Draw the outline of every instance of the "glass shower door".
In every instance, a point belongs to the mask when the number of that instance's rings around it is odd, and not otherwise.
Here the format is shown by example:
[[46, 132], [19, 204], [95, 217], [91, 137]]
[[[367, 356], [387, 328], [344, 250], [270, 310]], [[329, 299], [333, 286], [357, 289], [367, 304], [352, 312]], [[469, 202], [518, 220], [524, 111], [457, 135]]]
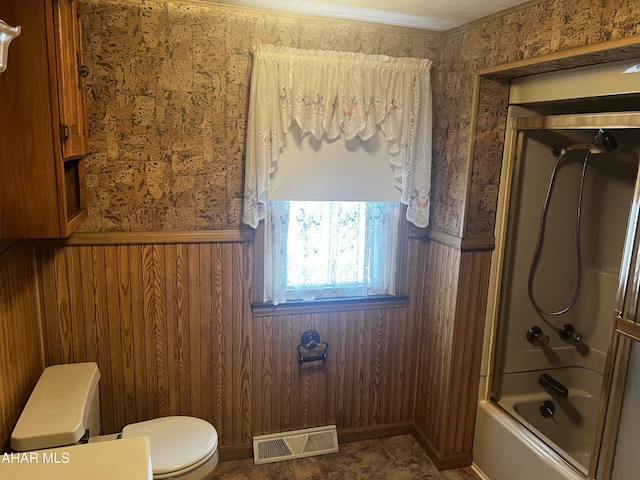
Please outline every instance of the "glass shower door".
[[593, 455], [588, 478], [602, 480], [625, 480], [637, 477], [637, 445], [640, 440], [640, 310], [637, 305], [640, 300], [640, 177], [636, 182], [634, 200], [631, 209], [623, 259], [621, 267], [620, 285], [617, 298], [617, 307], [614, 313], [612, 334], [605, 375], [606, 390], [603, 395], [599, 428], [602, 433], [596, 440], [594, 452], [600, 451], [600, 455]]

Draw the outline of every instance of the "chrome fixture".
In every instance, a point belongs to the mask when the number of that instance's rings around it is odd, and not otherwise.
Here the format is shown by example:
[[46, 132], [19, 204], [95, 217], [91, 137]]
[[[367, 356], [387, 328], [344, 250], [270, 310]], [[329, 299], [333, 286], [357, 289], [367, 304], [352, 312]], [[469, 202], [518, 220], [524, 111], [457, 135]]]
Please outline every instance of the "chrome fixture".
[[564, 155], [569, 151], [574, 150], [587, 150], [592, 154], [597, 154], [615, 151], [618, 147], [618, 142], [612, 134], [600, 128], [590, 143], [586, 144], [576, 144], [565, 147], [555, 144], [552, 148], [552, 154], [557, 157]]
[[542, 417], [546, 418], [550, 418], [554, 416], [555, 412], [555, 406], [553, 402], [549, 400], [546, 400], [541, 403], [540, 408], [540, 413]]
[[[533, 307], [540, 315], [553, 316], [563, 315], [574, 306], [580, 293], [582, 269], [581, 242], [581, 213], [586, 171], [590, 154], [598, 154], [612, 152], [618, 148], [618, 143], [614, 136], [603, 129], [599, 129], [589, 144], [577, 144], [564, 147], [557, 145], [552, 145], [551, 152], [556, 159], [552, 170], [541, 214], [535, 247], [529, 270], [528, 281], [528, 296]], [[576, 258], [577, 266], [574, 295], [564, 308], [553, 311], [544, 309], [537, 303], [533, 290], [533, 283], [541, 253], [542, 242], [544, 235], [549, 204], [559, 165], [570, 150], [585, 150], [576, 209], [575, 228]]]
[[577, 332], [574, 327], [570, 324], [566, 324], [560, 329], [559, 334], [561, 339], [568, 342], [579, 343], [582, 341], [582, 337], [581, 333]]
[[566, 399], [569, 394], [568, 388], [548, 374], [542, 374], [539, 378], [539, 382], [547, 392], [551, 394], [556, 396], [561, 399]]
[[528, 330], [527, 335], [527, 339], [531, 344], [541, 346], [545, 346], [549, 344], [550, 338], [549, 336], [544, 334], [541, 328], [537, 326], [533, 326]]

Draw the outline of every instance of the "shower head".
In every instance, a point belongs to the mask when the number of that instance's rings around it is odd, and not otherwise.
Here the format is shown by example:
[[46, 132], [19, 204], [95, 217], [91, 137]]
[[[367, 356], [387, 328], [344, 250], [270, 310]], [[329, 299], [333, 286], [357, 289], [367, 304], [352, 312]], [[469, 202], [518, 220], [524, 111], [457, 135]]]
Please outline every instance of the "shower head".
[[618, 143], [614, 136], [608, 132], [600, 129], [601, 135], [601, 144], [603, 148], [604, 148], [606, 152], [610, 152], [615, 151], [618, 147]]
[[[618, 147], [618, 143], [614, 136], [605, 130], [600, 129], [589, 144], [576, 144], [568, 146], [563, 150], [562, 154], [572, 150], [577, 150], [581, 149], [590, 151], [588, 153], [597, 154], [615, 151]], [[554, 146], [553, 151], [556, 146]]]

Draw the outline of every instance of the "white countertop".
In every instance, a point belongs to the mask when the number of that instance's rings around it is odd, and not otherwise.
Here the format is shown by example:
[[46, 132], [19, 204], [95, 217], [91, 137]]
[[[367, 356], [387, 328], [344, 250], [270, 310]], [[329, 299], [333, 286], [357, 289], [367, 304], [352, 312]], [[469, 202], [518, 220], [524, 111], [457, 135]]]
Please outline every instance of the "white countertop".
[[152, 480], [152, 472], [149, 440], [146, 436], [127, 439], [100, 442], [36, 451], [0, 454], [0, 480], [84, 480], [88, 479], [97, 480]]

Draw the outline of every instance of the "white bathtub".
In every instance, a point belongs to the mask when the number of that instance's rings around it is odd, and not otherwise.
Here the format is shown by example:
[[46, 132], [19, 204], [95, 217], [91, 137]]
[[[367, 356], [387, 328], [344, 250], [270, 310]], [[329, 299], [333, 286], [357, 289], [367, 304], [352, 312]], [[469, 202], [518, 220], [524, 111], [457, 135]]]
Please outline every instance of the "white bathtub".
[[[519, 480], [554, 480], [581, 479], [586, 475], [598, 416], [599, 394], [602, 377], [599, 373], [583, 368], [571, 367], [552, 370], [515, 373], [502, 376], [502, 394], [499, 400], [499, 405], [492, 401], [481, 401], [478, 406], [474, 443], [474, 465], [481, 475], [492, 480], [512, 480], [516, 472]], [[546, 372], [569, 389], [569, 397], [565, 399], [554, 398], [541, 387], [537, 379]], [[552, 418], [544, 418], [540, 412], [540, 406], [545, 399], [554, 403], [555, 412]]]
[[584, 480], [584, 476], [569, 464], [540, 439], [528, 431], [501, 408], [489, 401], [481, 401], [478, 405], [474, 438], [473, 457], [473, 468], [481, 478], [492, 480]]

